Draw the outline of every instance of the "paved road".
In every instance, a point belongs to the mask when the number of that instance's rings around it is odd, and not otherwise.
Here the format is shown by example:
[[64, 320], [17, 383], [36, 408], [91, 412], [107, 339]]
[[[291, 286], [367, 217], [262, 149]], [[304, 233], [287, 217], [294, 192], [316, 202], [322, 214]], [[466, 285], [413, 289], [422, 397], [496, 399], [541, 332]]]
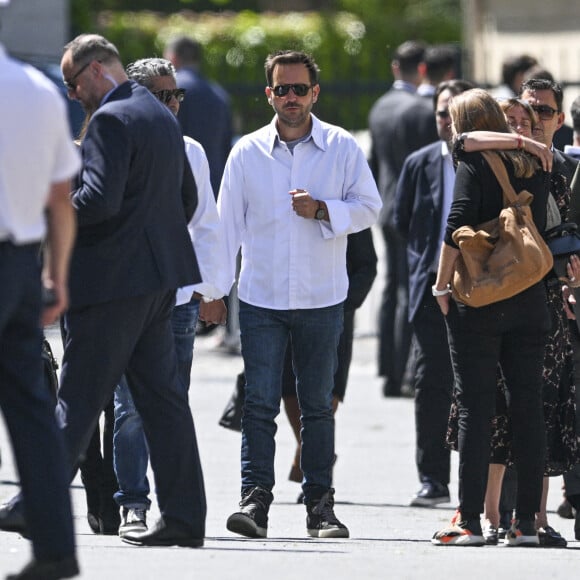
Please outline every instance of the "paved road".
[[[351, 539], [321, 540], [306, 537], [304, 507], [295, 503], [299, 488], [287, 479], [294, 448], [291, 431], [284, 416], [280, 416], [277, 447], [275, 500], [270, 513], [269, 539], [251, 540], [236, 537], [225, 529], [225, 519], [237, 506], [239, 490], [239, 434], [219, 427], [217, 421], [232, 391], [235, 378], [242, 366], [241, 359], [214, 348], [214, 336], [197, 339], [190, 399], [198, 433], [208, 495], [207, 542], [202, 550], [175, 548], [141, 548], [125, 545], [116, 537], [93, 535], [86, 523], [84, 493], [77, 478], [72, 489], [82, 577], [88, 580], [118, 579], [137, 580], [187, 578], [220, 580], [317, 578], [446, 579], [450, 577], [484, 579], [497, 577], [530, 578], [574, 578], [580, 571], [580, 542], [573, 541], [573, 522], [550, 513], [551, 523], [570, 540], [568, 550], [555, 550], [494, 547], [463, 549], [431, 546], [429, 540], [434, 531], [443, 526], [452, 515], [452, 504], [435, 509], [408, 508], [408, 501], [417, 487], [414, 463], [413, 401], [406, 399], [384, 399], [380, 393], [380, 381], [375, 375], [376, 338], [366, 335], [355, 340], [353, 365], [346, 400], [337, 414], [337, 462], [335, 470], [336, 514], [350, 527]], [[0, 575], [20, 568], [29, 558], [29, 543], [17, 535], [0, 532]], [[16, 491], [16, 477], [4, 428], [0, 420], [0, 444], [4, 461], [0, 471], [0, 502]], [[559, 502], [561, 478], [554, 478], [548, 507], [554, 511]], [[56, 330], [48, 335], [58, 356], [61, 351]], [[456, 456], [454, 460], [451, 500], [456, 501]]]

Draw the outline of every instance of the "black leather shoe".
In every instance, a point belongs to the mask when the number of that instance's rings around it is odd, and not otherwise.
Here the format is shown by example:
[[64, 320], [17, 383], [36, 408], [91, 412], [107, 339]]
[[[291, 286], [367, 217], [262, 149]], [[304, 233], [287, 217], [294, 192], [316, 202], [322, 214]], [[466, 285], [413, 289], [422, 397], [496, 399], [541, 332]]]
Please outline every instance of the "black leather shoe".
[[410, 506], [417, 507], [431, 507], [441, 503], [446, 503], [450, 502], [450, 498], [448, 486], [432, 480], [425, 479], [420, 490], [415, 495], [410, 502]]
[[70, 578], [79, 574], [79, 569], [76, 557], [72, 556], [59, 560], [52, 561], [40, 560], [33, 560], [28, 564], [17, 574], [8, 575], [5, 580], [58, 580], [62, 578]]
[[557, 513], [561, 518], [568, 519], [575, 519], [575, 510], [567, 499], [564, 499], [558, 507], [557, 509]]
[[128, 532], [122, 537], [122, 541], [133, 545], [146, 546], [176, 546], [196, 548], [204, 546], [204, 538], [194, 537], [189, 526], [175, 519], [166, 517], [159, 519], [153, 527], [146, 531], [140, 532]]
[[1, 506], [0, 507], [0, 530], [19, 533], [25, 537], [28, 537], [26, 521], [23, 512], [22, 502], [13, 500]]
[[103, 535], [117, 535], [121, 521], [119, 507], [112, 499], [110, 504], [102, 508], [98, 519], [99, 527], [99, 533]]
[[544, 547], [554, 547], [563, 548], [567, 546], [567, 541], [561, 536], [562, 535], [550, 526], [546, 526], [539, 529], [538, 534], [540, 545]]

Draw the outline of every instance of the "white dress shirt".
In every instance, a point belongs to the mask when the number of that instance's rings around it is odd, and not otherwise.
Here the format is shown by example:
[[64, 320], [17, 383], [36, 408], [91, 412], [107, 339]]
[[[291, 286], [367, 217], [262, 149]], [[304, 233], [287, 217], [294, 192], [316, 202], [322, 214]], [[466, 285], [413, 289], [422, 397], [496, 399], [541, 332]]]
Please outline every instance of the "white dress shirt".
[[225, 264], [224, 245], [219, 216], [210, 180], [210, 173], [207, 157], [201, 144], [190, 137], [184, 136], [185, 150], [198, 189], [198, 205], [188, 225], [189, 234], [193, 244], [201, 276], [203, 282], [178, 289], [176, 297], [176, 306], [190, 301], [194, 291], [208, 298], [220, 298], [229, 293], [231, 286], [227, 281]]
[[80, 157], [71, 137], [65, 102], [52, 82], [36, 69], [13, 60], [6, 55], [4, 48], [0, 46], [0, 241], [9, 240], [16, 244], [22, 244], [40, 241], [45, 233], [45, 222], [44, 209], [51, 184], [61, 182], [74, 176], [80, 167]]
[[[256, 306], [280, 310], [320, 308], [338, 304], [346, 298], [348, 283], [346, 268], [347, 235], [369, 227], [376, 221], [382, 202], [365, 156], [353, 137], [344, 129], [322, 122], [312, 115], [311, 139], [296, 145], [292, 153], [278, 135], [275, 117], [269, 125], [241, 138], [233, 148], [226, 165], [218, 200], [218, 206], [225, 240], [228, 274], [233, 282], [238, 251], [242, 247], [242, 263], [238, 286], [240, 300]], [[297, 216], [292, 209], [290, 190], [299, 188], [307, 190], [312, 198], [326, 202], [330, 221], [307, 219]]]

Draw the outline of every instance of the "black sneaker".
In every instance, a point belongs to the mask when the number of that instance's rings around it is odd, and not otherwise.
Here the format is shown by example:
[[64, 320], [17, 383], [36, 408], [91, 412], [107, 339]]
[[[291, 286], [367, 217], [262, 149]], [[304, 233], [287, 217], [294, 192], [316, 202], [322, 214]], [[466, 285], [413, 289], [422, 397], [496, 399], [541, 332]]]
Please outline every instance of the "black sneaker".
[[513, 520], [511, 527], [506, 533], [505, 544], [509, 546], [514, 546], [529, 547], [538, 546], [540, 543], [534, 520], [522, 519], [520, 520]]
[[497, 527], [492, 524], [489, 520], [485, 520], [484, 524], [482, 527], [482, 534], [485, 540], [486, 545], [497, 545], [499, 541], [499, 531]]
[[349, 538], [349, 529], [337, 519], [334, 513], [333, 507], [334, 505], [334, 489], [330, 488], [319, 500], [311, 501], [306, 504], [307, 512], [307, 532], [311, 537], [328, 538]]
[[443, 503], [450, 503], [450, 496], [448, 486], [429, 479], [425, 479], [420, 490], [415, 495], [410, 502], [410, 506], [415, 507], [431, 507]]
[[273, 499], [273, 494], [267, 490], [256, 486], [248, 491], [242, 498], [240, 504], [241, 510], [233, 514], [228, 518], [226, 526], [228, 530], [247, 537], [256, 538], [267, 538], [268, 511]]

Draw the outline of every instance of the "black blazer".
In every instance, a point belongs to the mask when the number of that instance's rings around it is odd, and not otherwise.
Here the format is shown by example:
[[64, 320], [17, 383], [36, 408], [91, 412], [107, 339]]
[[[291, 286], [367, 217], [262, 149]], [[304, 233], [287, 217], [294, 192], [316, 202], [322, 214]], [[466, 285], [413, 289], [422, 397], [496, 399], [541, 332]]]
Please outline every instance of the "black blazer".
[[375, 103], [369, 115], [369, 127], [371, 135], [371, 152], [370, 165], [382, 197], [383, 207], [379, 220], [382, 225], [391, 226], [397, 182], [405, 160], [409, 154], [428, 144], [438, 140], [434, 113], [432, 105], [427, 99], [400, 89], [391, 89]]
[[70, 270], [70, 299], [72, 308], [171, 289], [201, 281], [198, 267], [187, 229], [187, 223], [197, 204], [197, 191], [189, 164], [186, 159], [181, 130], [174, 116], [146, 89], [133, 82], [125, 82], [114, 90], [93, 115], [81, 146], [83, 164], [79, 187], [72, 194], [73, 204], [77, 211], [78, 229]]
[[444, 195], [442, 145], [440, 140], [410, 155], [405, 162], [397, 185], [394, 212], [394, 226], [407, 243], [407, 257], [409, 272], [409, 320], [412, 321], [420, 305], [430, 278], [430, 274], [439, 254], [439, 237], [441, 225], [443, 199]]

